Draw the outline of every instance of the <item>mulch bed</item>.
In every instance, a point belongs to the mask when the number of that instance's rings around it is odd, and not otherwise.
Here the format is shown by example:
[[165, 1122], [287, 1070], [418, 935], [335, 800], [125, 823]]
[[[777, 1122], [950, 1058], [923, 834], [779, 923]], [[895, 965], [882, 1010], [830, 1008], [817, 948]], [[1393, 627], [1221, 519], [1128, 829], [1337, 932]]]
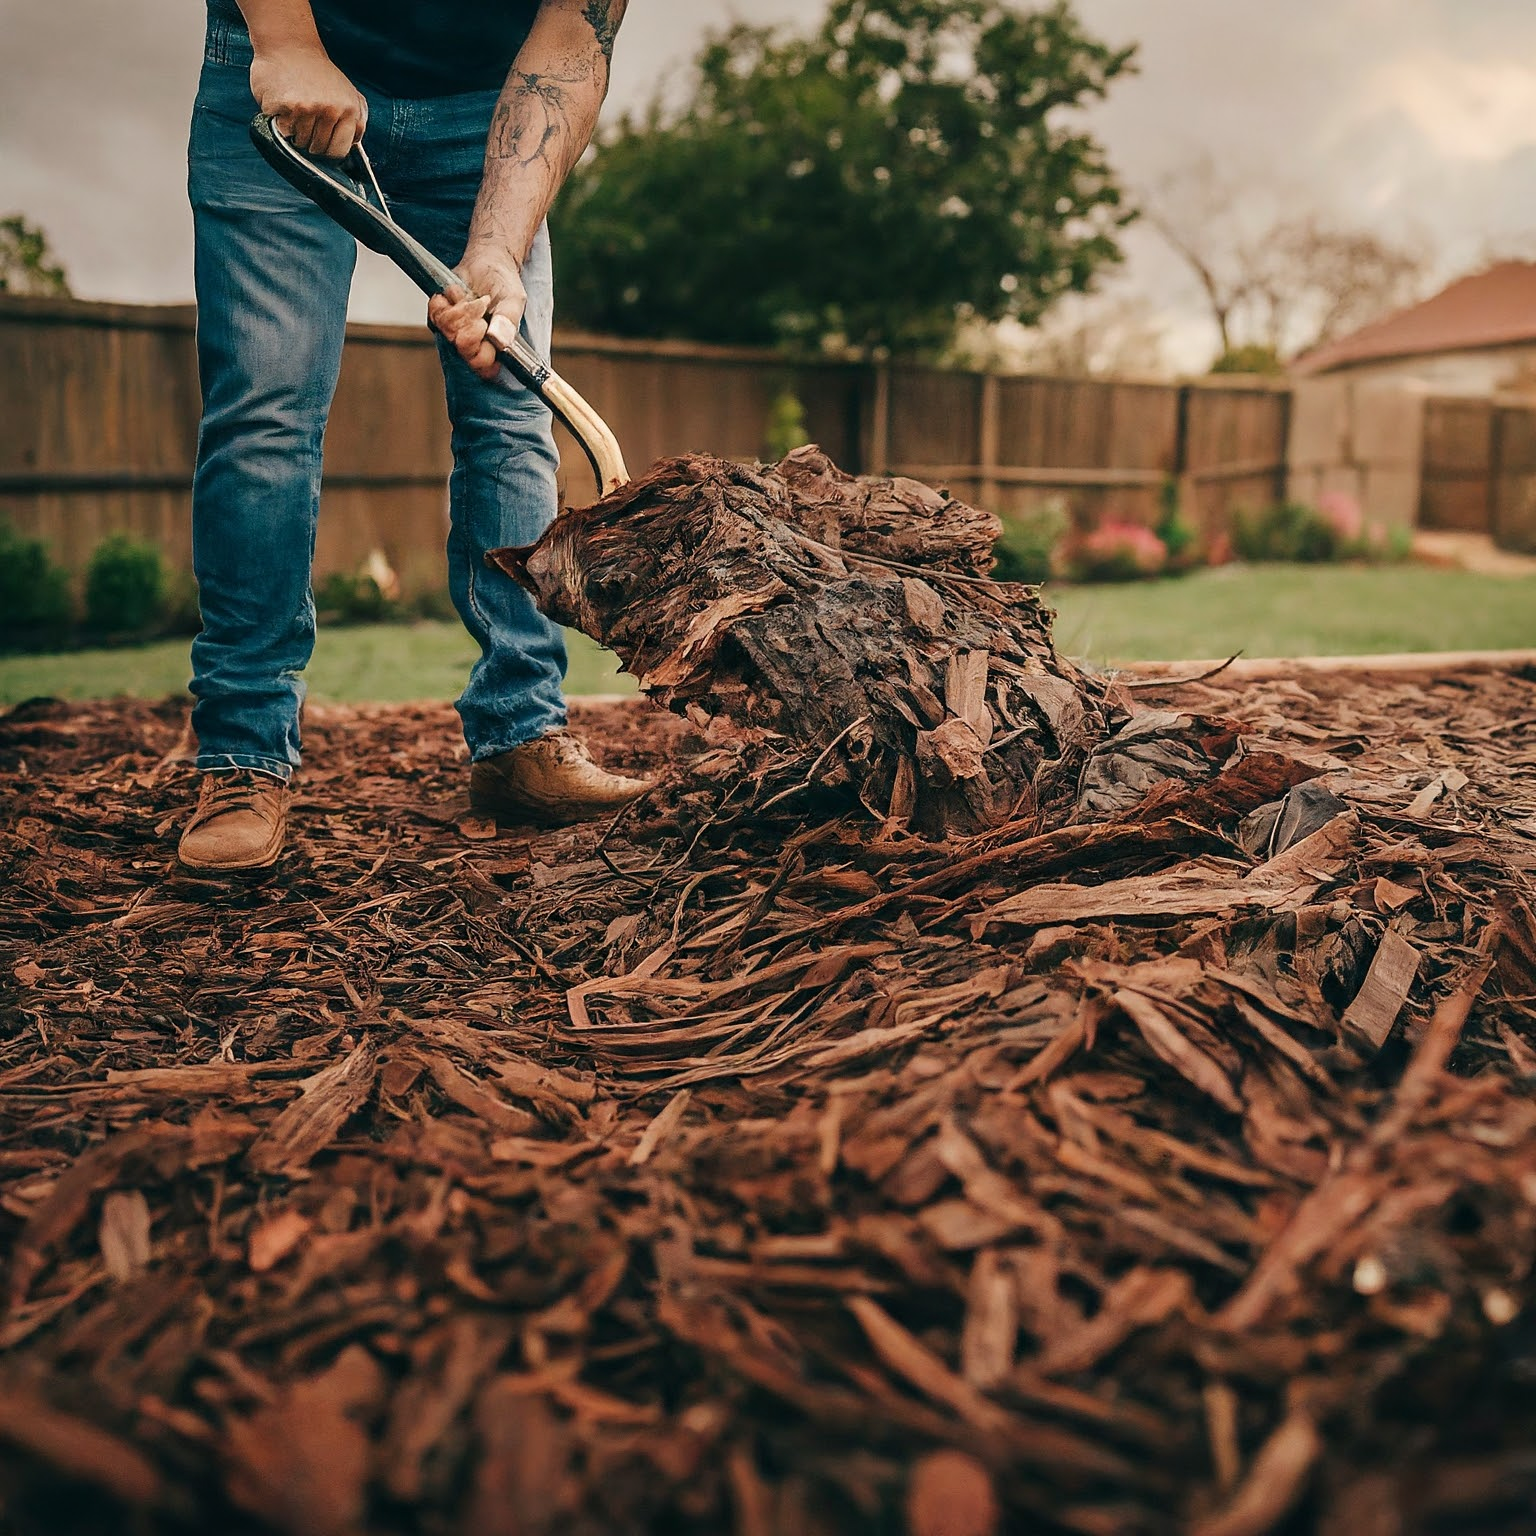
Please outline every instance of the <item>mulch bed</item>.
[[[733, 752], [636, 703], [582, 708], [578, 721], [616, 766], [687, 759], [685, 777], [610, 826], [499, 835], [464, 814], [455, 718], [447, 708], [312, 711], [291, 851], [268, 879], [223, 886], [176, 875], [170, 853], [189, 795], [179, 706], [29, 704], [0, 721], [0, 935], [0, 1531], [37, 1532], [807, 1533], [1454, 1533], [1536, 1530], [1536, 1027], [1536, 678], [1498, 671], [1157, 687], [1140, 704], [1243, 720], [1245, 751], [1205, 786], [1165, 786], [1135, 812], [1043, 833], [1022, 822], [936, 844], [753, 779]], [[1243, 818], [1296, 780], [1285, 760], [1321, 772], [1268, 821]]]

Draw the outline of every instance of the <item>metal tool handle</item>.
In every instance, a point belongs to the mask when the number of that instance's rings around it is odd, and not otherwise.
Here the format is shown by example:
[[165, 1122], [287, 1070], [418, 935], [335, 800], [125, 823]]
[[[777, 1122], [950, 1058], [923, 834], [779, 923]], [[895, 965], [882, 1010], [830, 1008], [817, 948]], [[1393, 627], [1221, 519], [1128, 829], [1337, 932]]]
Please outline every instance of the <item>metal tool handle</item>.
[[[469, 291], [462, 278], [393, 220], [389, 213], [337, 178], [297, 148], [278, 130], [269, 115], [259, 113], [251, 122], [250, 135], [258, 151], [280, 176], [319, 206], [363, 245], [391, 259], [426, 295], [444, 293], [451, 288]], [[591, 463], [602, 495], [626, 483], [629, 478], [617, 439], [597, 411], [534, 350], [505, 316], [491, 315], [487, 335], [501, 360], [519, 381], [534, 392], [571, 431]]]

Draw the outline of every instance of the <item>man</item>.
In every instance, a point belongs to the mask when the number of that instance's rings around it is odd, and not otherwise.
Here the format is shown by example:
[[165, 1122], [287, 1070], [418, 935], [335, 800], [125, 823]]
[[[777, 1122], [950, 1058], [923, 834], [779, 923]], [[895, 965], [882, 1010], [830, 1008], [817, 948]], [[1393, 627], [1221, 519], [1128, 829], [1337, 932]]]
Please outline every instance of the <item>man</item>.
[[563, 637], [511, 580], [484, 565], [486, 549], [532, 542], [556, 514], [556, 455], [547, 408], [500, 371], [486, 333], [489, 314], [508, 316], [547, 357], [553, 317], [547, 211], [596, 125], [624, 0], [270, 0], [209, 0], [207, 44], [189, 142], [203, 410], [193, 494], [193, 550], [203, 627], [192, 648], [200, 797], [178, 847], [181, 863], [196, 870], [251, 870], [275, 863], [283, 846], [291, 774], [299, 762], [300, 679], [315, 643], [310, 574], [319, 497], [322, 434], [340, 364], [354, 240], [266, 166], [247, 136], [257, 107], [308, 154], [339, 160], [362, 138], [395, 216], [418, 239], [456, 267], [468, 290], [429, 301], [429, 323], [437, 330], [453, 436], [448, 573], [454, 605], [482, 650], [457, 705], [471, 757], [470, 800], [479, 813], [555, 824], [612, 811], [642, 792], [645, 783], [604, 772], [565, 730]]

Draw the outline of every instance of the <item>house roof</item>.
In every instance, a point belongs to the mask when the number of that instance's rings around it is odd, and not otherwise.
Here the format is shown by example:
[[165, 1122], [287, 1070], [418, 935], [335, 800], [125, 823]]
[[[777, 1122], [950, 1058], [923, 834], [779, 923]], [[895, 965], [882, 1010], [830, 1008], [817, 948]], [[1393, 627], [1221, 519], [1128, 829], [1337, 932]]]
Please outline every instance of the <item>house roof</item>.
[[1300, 357], [1293, 371], [1310, 375], [1375, 361], [1480, 349], [1536, 341], [1536, 263], [1507, 261], [1457, 281], [1422, 303], [1405, 308]]

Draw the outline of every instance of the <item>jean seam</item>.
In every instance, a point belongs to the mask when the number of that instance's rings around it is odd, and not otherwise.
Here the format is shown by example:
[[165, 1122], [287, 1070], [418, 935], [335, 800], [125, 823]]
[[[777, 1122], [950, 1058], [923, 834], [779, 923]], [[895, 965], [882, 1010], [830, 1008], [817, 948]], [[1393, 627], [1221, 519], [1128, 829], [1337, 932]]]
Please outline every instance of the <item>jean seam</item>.
[[[466, 592], [467, 601], [477, 620], [489, 635], [494, 636], [495, 631], [492, 616], [482, 607], [479, 597], [479, 577], [483, 559], [477, 561], [475, 556], [480, 544], [466, 527], [465, 531], [468, 550]], [[507, 460], [504, 454], [491, 477], [495, 504], [500, 505], [503, 488], [503, 473]]]
[[249, 47], [248, 35], [227, 19], [210, 16], [205, 41], [204, 62], [218, 66], [233, 66], [246, 64], [247, 60], [243, 57], [236, 57], [235, 44], [239, 41]]
[[243, 770], [259, 771], [288, 783], [293, 773], [293, 765], [261, 754], [217, 752], [199, 752], [194, 764], [197, 772], [209, 772]]
[[565, 728], [568, 724], [568, 713], [564, 708], [549, 707], [549, 723], [541, 724], [531, 728], [525, 733], [519, 733], [515, 739], [503, 739], [493, 744], [483, 743], [473, 751], [471, 761], [476, 763], [513, 751]]

